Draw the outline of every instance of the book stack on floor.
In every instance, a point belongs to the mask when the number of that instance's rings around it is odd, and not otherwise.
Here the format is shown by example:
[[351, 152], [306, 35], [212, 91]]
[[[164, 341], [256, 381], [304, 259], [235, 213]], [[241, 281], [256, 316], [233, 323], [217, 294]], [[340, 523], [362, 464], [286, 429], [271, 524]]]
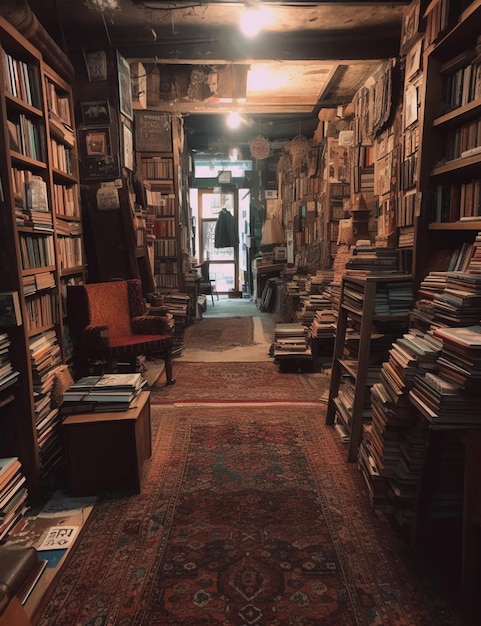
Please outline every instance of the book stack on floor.
[[129, 409], [147, 382], [140, 373], [112, 373], [99, 376], [87, 376], [80, 379], [64, 392], [60, 409], [62, 414], [67, 415], [78, 413], [125, 411]]
[[430, 371], [436, 371], [437, 359], [441, 352], [441, 343], [432, 336], [413, 329], [396, 340], [389, 352], [389, 360], [382, 364], [380, 380], [371, 387], [372, 422], [363, 426], [363, 439], [359, 453], [359, 465], [366, 481], [373, 506], [393, 507], [397, 515], [406, 520], [411, 515], [417, 492], [417, 486], [422, 468], [426, 439], [419, 431], [415, 410], [409, 399], [409, 393], [416, 375]]
[[26, 480], [22, 472], [22, 467], [18, 457], [8, 457], [6, 458], [0, 458], [0, 542], [7, 536], [9, 532], [25, 513], [28, 508], [26, 505], [28, 491], [25, 485]]
[[311, 349], [308, 343], [308, 331], [307, 327], [299, 323], [282, 323], [275, 326], [274, 339], [274, 359], [279, 362], [281, 371], [288, 369], [290, 365], [298, 369], [301, 367], [301, 362], [307, 363], [308, 362], [312, 363], [312, 358]]

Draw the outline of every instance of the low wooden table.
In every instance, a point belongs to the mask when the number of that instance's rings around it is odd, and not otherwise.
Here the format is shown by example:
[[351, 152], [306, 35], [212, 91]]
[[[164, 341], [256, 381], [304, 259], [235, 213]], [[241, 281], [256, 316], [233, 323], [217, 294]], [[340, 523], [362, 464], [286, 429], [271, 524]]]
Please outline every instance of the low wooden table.
[[139, 394], [131, 408], [125, 412], [87, 413], [68, 416], [62, 425], [66, 457], [72, 495], [96, 495], [102, 492], [117, 490], [132, 490], [138, 493], [141, 490], [145, 464], [151, 455], [150, 392], [143, 391]]

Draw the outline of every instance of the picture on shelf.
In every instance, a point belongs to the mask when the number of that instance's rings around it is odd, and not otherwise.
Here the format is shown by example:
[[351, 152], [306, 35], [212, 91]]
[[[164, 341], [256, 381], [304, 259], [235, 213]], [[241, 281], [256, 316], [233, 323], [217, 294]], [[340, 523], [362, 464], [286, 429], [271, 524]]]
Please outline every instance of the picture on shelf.
[[102, 157], [110, 155], [110, 149], [109, 128], [104, 128], [102, 129], [82, 130], [83, 139], [84, 153], [86, 157]]
[[92, 101], [80, 102], [81, 115], [83, 123], [87, 125], [104, 125], [110, 123], [110, 113], [108, 100], [102, 100], [98, 101]]

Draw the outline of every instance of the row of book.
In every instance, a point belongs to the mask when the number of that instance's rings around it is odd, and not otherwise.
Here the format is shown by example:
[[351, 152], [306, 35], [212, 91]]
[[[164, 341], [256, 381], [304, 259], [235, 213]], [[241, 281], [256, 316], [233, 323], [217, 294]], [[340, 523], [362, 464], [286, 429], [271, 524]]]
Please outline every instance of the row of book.
[[[440, 68], [440, 73], [445, 75], [444, 90], [444, 101], [449, 111], [465, 105], [481, 97], [481, 64], [477, 58], [481, 50], [472, 50], [466, 50], [443, 64]], [[481, 48], [481, 46], [476, 46], [476, 48]]]
[[446, 135], [445, 156], [446, 160], [449, 161], [467, 157], [472, 155], [481, 153], [481, 118], [477, 119], [462, 125], [455, 130]]
[[40, 87], [39, 74], [39, 70], [37, 66], [32, 64], [28, 64], [21, 60], [15, 58], [2, 49], [2, 57], [4, 65], [5, 85], [7, 91], [15, 97], [20, 99], [32, 106], [40, 109], [42, 100]]
[[22, 263], [22, 269], [27, 270], [51, 266], [55, 266], [55, 253], [53, 237], [45, 234], [34, 236], [24, 233], [20, 233], [20, 251]]
[[45, 162], [46, 146], [45, 130], [43, 126], [34, 122], [24, 114], [13, 114], [11, 113], [7, 122], [10, 138], [10, 149], [23, 155], [41, 162]]

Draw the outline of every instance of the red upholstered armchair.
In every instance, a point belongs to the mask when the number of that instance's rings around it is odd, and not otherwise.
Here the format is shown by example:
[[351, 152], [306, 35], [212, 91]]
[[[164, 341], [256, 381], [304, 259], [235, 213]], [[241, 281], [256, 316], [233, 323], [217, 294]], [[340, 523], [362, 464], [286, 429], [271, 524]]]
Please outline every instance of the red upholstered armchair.
[[158, 355], [165, 360], [167, 383], [172, 385], [175, 381], [172, 375], [172, 352], [173, 340], [170, 325], [162, 317], [147, 316], [140, 281], [132, 279], [82, 285], [67, 286], [67, 303], [68, 317], [74, 340], [74, 349], [79, 375], [87, 375], [89, 360], [106, 360], [108, 367], [114, 368], [118, 360], [127, 360], [133, 364], [139, 355]]

